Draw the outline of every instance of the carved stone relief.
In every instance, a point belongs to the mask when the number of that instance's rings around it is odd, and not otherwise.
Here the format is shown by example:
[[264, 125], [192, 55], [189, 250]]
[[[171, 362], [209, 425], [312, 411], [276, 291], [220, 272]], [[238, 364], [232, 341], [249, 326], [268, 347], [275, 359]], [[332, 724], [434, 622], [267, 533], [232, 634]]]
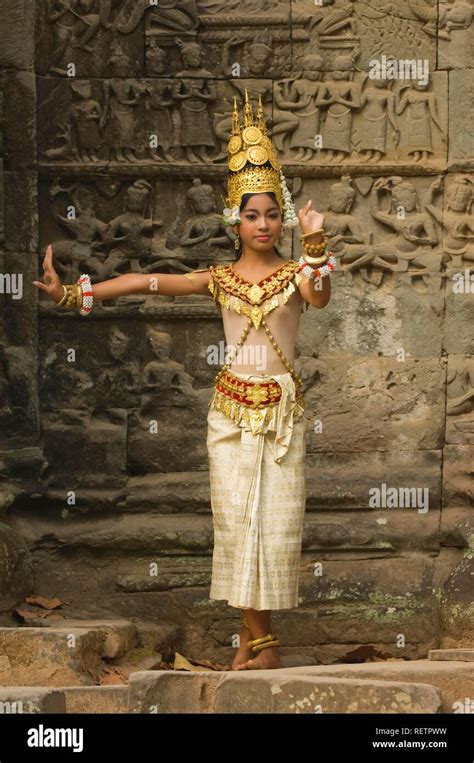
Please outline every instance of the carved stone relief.
[[[440, 272], [451, 259], [442, 246], [442, 227], [447, 225], [443, 211], [443, 204], [438, 192], [442, 191], [442, 177], [430, 182], [429, 178], [410, 178], [397, 175], [385, 176], [374, 179], [366, 177], [359, 178], [343, 175], [339, 181], [305, 181], [301, 196], [315, 199], [315, 204], [324, 211], [327, 227], [339, 265], [344, 273], [350, 273], [353, 278], [378, 287], [385, 279], [401, 274], [409, 273], [411, 285], [423, 294], [427, 290], [429, 277]], [[295, 241], [297, 254], [301, 254], [301, 244]]]
[[224, 224], [218, 211], [219, 201], [225, 191], [225, 185], [214, 180], [212, 185], [197, 177], [179, 184], [180, 192], [176, 198], [169, 194], [169, 184], [161, 178], [149, 182], [143, 178], [131, 182], [110, 178], [106, 181], [84, 182], [61, 176], [44, 185], [42, 197], [42, 240], [53, 240], [56, 268], [63, 281], [75, 281], [84, 270], [90, 272], [93, 283], [128, 272], [185, 272], [208, 264], [231, 261], [234, 236]]
[[[241, 108], [246, 88], [254, 106], [261, 95], [265, 117], [298, 209], [310, 198], [323, 213], [337, 262], [330, 307], [303, 314], [295, 366], [304, 379], [311, 427], [308, 439], [308, 539], [303, 567], [322, 549], [333, 566], [342, 547], [373, 570], [374, 553], [387, 580], [413, 555], [412, 573], [427, 612], [440, 611], [436, 597], [444, 586], [454, 612], [453, 580], [468, 580], [460, 566], [471, 534], [469, 467], [473, 443], [472, 294], [474, 290], [474, 129], [473, 4], [462, 0], [222, 0], [46, 0], [36, 3], [35, 60], [12, 74], [12, 59], [0, 63], [0, 261], [2, 269], [40, 267], [45, 244], [52, 241], [55, 265], [64, 284], [87, 272], [95, 283], [127, 273], [181, 273], [234, 259], [234, 236], [221, 220], [226, 192], [227, 148], [234, 97]], [[26, 440], [38, 447], [29, 463], [35, 484], [21, 487], [27, 504], [32, 494], [60, 504], [71, 485], [83, 491], [73, 512], [95, 514], [102, 507], [138, 515], [149, 510], [179, 519], [185, 535], [196, 482], [207, 474], [205, 427], [209, 393], [217, 368], [209, 362], [207, 349], [223, 340], [218, 312], [207, 297], [129, 296], [97, 306], [88, 321], [63, 313], [40, 295], [38, 312], [16, 320], [9, 294], [0, 293], [2, 339], [0, 345], [0, 416], [3, 441], [17, 448]], [[407, 512], [374, 529], [374, 514], [366, 506], [368, 478], [426, 484], [435, 503], [425, 525]], [[170, 586], [172, 601], [204, 613], [208, 591], [201, 581], [190, 595], [185, 586]], [[149, 581], [129, 571], [137, 559], [120, 558], [125, 592], [150, 592]], [[297, 230], [282, 241], [283, 257], [299, 258], [301, 250]], [[181, 537], [174, 537], [171, 553], [178, 565], [190, 558]], [[431, 635], [415, 632], [416, 650], [440, 638], [433, 618]], [[334, 454], [344, 461], [342, 489], [334, 490]], [[17, 341], [22, 329], [30, 342], [39, 337], [38, 357]], [[314, 596], [314, 580], [302, 575], [303, 596]], [[343, 603], [337, 614], [337, 630], [352, 617]], [[200, 550], [203, 566], [209, 562], [208, 526]], [[369, 616], [365, 641], [380, 637]], [[391, 622], [382, 626], [381, 642], [393, 636]], [[455, 538], [448, 559], [441, 538]], [[148, 557], [148, 547], [138, 535], [139, 556]], [[209, 515], [208, 494], [202, 494], [200, 511]], [[11, 459], [21, 476], [21, 457]], [[322, 418], [324, 435], [313, 427]], [[21, 121], [21, 138], [12, 135]]]

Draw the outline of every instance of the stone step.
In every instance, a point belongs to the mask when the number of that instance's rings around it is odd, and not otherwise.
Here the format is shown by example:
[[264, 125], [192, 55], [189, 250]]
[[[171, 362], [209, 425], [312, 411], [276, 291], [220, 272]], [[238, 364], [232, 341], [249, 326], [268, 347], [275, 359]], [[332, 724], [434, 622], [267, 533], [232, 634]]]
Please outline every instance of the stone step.
[[0, 628], [0, 685], [8, 686], [50, 687], [92, 685], [99, 684], [103, 663], [101, 658], [106, 648], [107, 635], [106, 629], [75, 627], [61, 628], [57, 627], [27, 628]]
[[[152, 623], [139, 620], [132, 622], [123, 618], [85, 619], [71, 618], [52, 621], [44, 620], [40, 627], [0, 627], [0, 685], [9, 686], [76, 687], [115, 683], [125, 685], [131, 672], [155, 669], [164, 661], [170, 661], [180, 629], [173, 625]], [[118, 674], [111, 679], [108, 673], [114, 672], [115, 667]]]
[[432, 649], [428, 651], [428, 659], [437, 661], [441, 660], [446, 661], [459, 661], [474, 662], [474, 649], [465, 648], [455, 649]]
[[[78, 628], [103, 632], [105, 636], [101, 657], [108, 659], [118, 659], [135, 647], [137, 642], [137, 628], [133, 623], [125, 619], [81, 619], [67, 618], [56, 622], [51, 627], [65, 629], [76, 629]], [[45, 626], [50, 627], [48, 622], [46, 621]]]
[[314, 658], [303, 654], [298, 654], [294, 654], [286, 655], [281, 655], [281, 661], [283, 668], [306, 667], [312, 665], [317, 665], [318, 661]]
[[469, 698], [474, 697], [474, 666], [468, 662], [459, 661], [455, 662], [425, 659], [421, 660], [400, 660], [380, 661], [369, 663], [320, 665], [314, 666], [288, 668], [286, 672], [310, 675], [316, 677], [359, 679], [395, 682], [403, 682], [429, 684], [440, 690], [442, 698], [442, 712], [450, 713], [457, 712], [471, 712]]
[[64, 692], [60, 689], [54, 689], [35, 686], [30, 686], [26, 688], [21, 686], [13, 686], [5, 688], [0, 688], [0, 714], [19, 714], [66, 713], [66, 697]]
[[66, 713], [128, 713], [128, 685], [122, 685], [120, 686], [102, 686], [80, 687], [60, 687], [65, 697]]
[[172, 624], [160, 623], [154, 623], [136, 619], [134, 621], [137, 631], [137, 647], [147, 649], [161, 654], [164, 659], [172, 662], [181, 630], [180, 626]]
[[144, 650], [156, 659], [172, 660], [180, 630], [179, 626], [162, 623], [156, 623], [144, 621], [134, 618], [133, 622], [123, 618], [86, 619], [68, 618], [67, 619], [47, 620], [42, 622], [42, 627], [81, 628], [94, 628], [105, 632], [106, 637], [102, 657], [106, 659], [113, 659], [116, 663], [123, 659], [127, 661], [128, 656], [136, 657], [138, 653]]
[[334, 678], [294, 673], [302, 668], [293, 669], [184, 673], [177, 671], [144, 671], [132, 673], [129, 680], [129, 712], [142, 713], [340, 713], [439, 713], [442, 701], [441, 692], [430, 684], [388, 681], [366, 680], [359, 678]]

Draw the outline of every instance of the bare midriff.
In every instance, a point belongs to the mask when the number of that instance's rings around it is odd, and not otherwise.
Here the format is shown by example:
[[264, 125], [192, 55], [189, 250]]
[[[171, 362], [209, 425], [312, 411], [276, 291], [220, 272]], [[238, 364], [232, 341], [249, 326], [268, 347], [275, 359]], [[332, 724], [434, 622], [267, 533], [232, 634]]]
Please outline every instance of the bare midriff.
[[[239, 373], [264, 375], [283, 374], [289, 370], [279, 356], [262, 324], [257, 329], [252, 325], [241, 347], [236, 346], [250, 320], [246, 315], [236, 313], [233, 309], [223, 309], [222, 313], [226, 343], [226, 362], [230, 365], [230, 369]], [[264, 318], [273, 337], [287, 360], [293, 365], [296, 339], [298, 332], [302, 306], [305, 302], [297, 289], [289, 298], [285, 305], [282, 292], [278, 293], [279, 306], [270, 311]]]

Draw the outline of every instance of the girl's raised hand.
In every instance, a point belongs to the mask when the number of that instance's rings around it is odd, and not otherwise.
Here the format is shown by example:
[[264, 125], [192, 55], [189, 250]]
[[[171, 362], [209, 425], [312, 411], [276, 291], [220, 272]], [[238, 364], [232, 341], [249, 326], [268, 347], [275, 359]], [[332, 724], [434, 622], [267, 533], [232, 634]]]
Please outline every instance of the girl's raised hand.
[[324, 214], [318, 212], [314, 210], [310, 209], [312, 202], [310, 199], [307, 203], [298, 213], [301, 228], [303, 233], [305, 234], [313, 232], [324, 226]]
[[52, 258], [53, 260], [53, 253], [51, 243], [47, 247], [45, 256], [43, 261], [44, 277], [44, 282], [36, 280], [32, 282], [37, 288], [46, 292], [49, 296], [53, 298], [55, 302], [59, 302], [64, 294], [64, 290], [62, 287], [59, 277], [54, 268]]

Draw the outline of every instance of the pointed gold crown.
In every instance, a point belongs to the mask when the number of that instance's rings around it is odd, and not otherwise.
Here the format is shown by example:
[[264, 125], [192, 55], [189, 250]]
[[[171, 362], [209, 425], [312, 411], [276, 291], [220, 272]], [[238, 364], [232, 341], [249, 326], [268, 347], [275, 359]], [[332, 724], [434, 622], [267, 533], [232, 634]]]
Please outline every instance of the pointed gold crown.
[[259, 96], [258, 107], [255, 118], [248, 97], [247, 89], [245, 89], [244, 124], [242, 128], [235, 96], [232, 120], [232, 131], [228, 146], [228, 166], [229, 166], [227, 207], [231, 208], [235, 206], [240, 207], [242, 196], [246, 193], [274, 192], [283, 213], [283, 197], [280, 176], [281, 166], [277, 157], [275, 148], [267, 132], [263, 111], [261, 96]]

